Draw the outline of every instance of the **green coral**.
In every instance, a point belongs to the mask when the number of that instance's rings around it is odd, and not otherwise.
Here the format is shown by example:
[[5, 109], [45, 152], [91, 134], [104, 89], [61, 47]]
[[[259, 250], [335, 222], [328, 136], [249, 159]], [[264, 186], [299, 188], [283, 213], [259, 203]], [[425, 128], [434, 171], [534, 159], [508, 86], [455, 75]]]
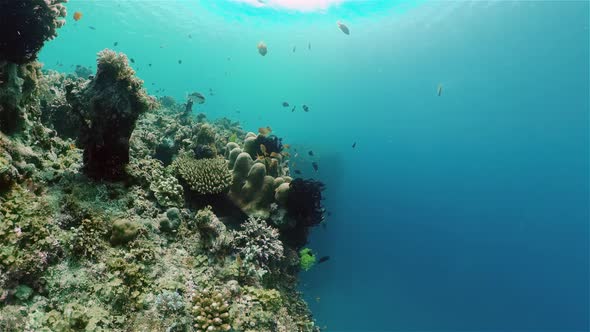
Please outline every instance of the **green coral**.
[[302, 248], [299, 253], [300, 259], [300, 268], [305, 271], [309, 270], [315, 265], [316, 261], [316, 257], [313, 253], [311, 249], [307, 248]]
[[173, 166], [184, 180], [186, 181], [192, 190], [200, 194], [219, 194], [227, 191], [232, 181], [232, 176], [228, 168], [226, 160], [222, 158], [200, 159], [196, 159], [186, 156], [181, 156], [174, 161]]
[[140, 228], [138, 224], [132, 221], [124, 219], [119, 219], [112, 224], [112, 227], [110, 241], [113, 245], [125, 244], [129, 242], [135, 238], [140, 232]]

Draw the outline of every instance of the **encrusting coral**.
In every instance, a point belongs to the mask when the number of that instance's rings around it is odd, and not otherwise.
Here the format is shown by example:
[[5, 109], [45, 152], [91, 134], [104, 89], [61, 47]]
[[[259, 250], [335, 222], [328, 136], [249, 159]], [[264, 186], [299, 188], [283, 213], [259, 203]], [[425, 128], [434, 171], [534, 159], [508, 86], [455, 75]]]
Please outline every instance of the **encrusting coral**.
[[147, 95], [142, 87], [143, 82], [135, 76], [135, 71], [129, 66], [127, 56], [107, 49], [102, 51], [98, 55], [96, 76], [91, 81], [72, 83], [66, 86], [68, 102], [73, 106], [73, 110], [80, 118], [83, 125], [80, 132], [80, 142], [84, 150], [83, 158], [84, 164], [84, 172], [92, 178], [115, 180], [124, 177], [124, 167], [129, 161], [129, 140], [137, 119], [143, 113], [156, 106], [155, 100]]

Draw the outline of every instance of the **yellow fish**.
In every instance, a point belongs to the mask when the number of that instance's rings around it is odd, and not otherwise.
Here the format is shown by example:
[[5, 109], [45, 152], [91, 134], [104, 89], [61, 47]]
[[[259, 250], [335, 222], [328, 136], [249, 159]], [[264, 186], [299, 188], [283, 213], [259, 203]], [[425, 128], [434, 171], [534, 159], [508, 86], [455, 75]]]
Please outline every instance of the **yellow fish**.
[[285, 144], [282, 146], [286, 149], [289, 149], [290, 148], [290, 144]]
[[270, 157], [271, 157], [275, 158], [280, 156], [281, 155], [275, 152], [271, 152]]
[[273, 131], [272, 130], [269, 126], [265, 127], [260, 127], [258, 130], [261, 135], [265, 136], [269, 134], [269, 133]]
[[268, 155], [265, 145], [261, 144], [260, 145], [260, 149], [264, 156]]

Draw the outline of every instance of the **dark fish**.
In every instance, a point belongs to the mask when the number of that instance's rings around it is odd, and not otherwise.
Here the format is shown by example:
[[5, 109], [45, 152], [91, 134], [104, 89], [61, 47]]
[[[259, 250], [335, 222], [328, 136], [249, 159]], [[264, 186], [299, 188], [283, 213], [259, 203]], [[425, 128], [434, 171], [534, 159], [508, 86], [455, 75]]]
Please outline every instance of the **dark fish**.
[[309, 107], [306, 105], [304, 105], [302, 106], [304, 111], [307, 112], [309, 112]]
[[328, 211], [327, 214], [328, 218], [329, 217], [333, 214], [332, 213]]
[[337, 24], [340, 30], [347, 35], [351, 34], [350, 33], [350, 31], [348, 27], [344, 24], [339, 21], [338, 20]]
[[189, 99], [198, 104], [202, 104], [205, 102], [205, 98], [201, 93], [197, 92], [194, 92], [188, 95]]
[[182, 64], [182, 60], [178, 60], [178, 64]]
[[96, 28], [92, 26], [89, 26], [89, 29], [94, 30], [96, 30]]
[[311, 50], [311, 42], [309, 42], [308, 45], [308, 49]]
[[190, 33], [188, 36], [189, 39], [192, 39], [192, 35]]
[[291, 112], [294, 112], [296, 110], [296, 106], [293, 107]]
[[356, 146], [356, 142], [354, 142], [352, 146], [352, 148], [355, 148]]
[[133, 63], [135, 63], [135, 60], [132, 58], [130, 58], [130, 62]]
[[285, 102], [282, 103], [282, 106], [285, 107], [289, 107], [289, 103], [285, 101]]
[[318, 260], [318, 264], [328, 261], [330, 258], [330, 256], [324, 256], [322, 257]]
[[113, 46], [116, 46], [114, 47], [118, 46], [118, 42], [114, 42]]
[[319, 168], [317, 162], [312, 162], [312, 166], [315, 171], [317, 172]]
[[294, 170], [294, 173], [298, 175], [301, 175], [303, 173], [299, 170]]
[[312, 152], [311, 150], [308, 152], [309, 156], [314, 156], [313, 150]]
[[292, 52], [295, 53], [296, 51], [296, 46], [294, 46]]

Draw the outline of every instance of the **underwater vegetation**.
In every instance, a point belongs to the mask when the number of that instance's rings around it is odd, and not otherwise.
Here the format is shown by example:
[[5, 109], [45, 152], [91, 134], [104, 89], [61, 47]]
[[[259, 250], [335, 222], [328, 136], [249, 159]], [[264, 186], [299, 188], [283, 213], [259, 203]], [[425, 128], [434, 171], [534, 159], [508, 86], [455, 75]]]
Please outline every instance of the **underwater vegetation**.
[[[106, 49], [97, 54], [97, 69], [95, 74], [80, 66], [74, 76], [46, 70], [34, 59], [46, 40], [54, 38], [66, 15], [64, 1], [0, 1], [0, 224], [0, 331], [319, 331], [308, 308], [297, 289], [298, 273], [313, 266], [308, 256], [300, 254], [310, 228], [322, 222], [322, 182], [290, 177], [289, 158], [279, 137], [248, 132], [227, 118], [209, 122], [205, 115], [194, 116], [170, 97], [149, 97], [125, 54]], [[14, 39], [17, 30], [22, 38]]]

